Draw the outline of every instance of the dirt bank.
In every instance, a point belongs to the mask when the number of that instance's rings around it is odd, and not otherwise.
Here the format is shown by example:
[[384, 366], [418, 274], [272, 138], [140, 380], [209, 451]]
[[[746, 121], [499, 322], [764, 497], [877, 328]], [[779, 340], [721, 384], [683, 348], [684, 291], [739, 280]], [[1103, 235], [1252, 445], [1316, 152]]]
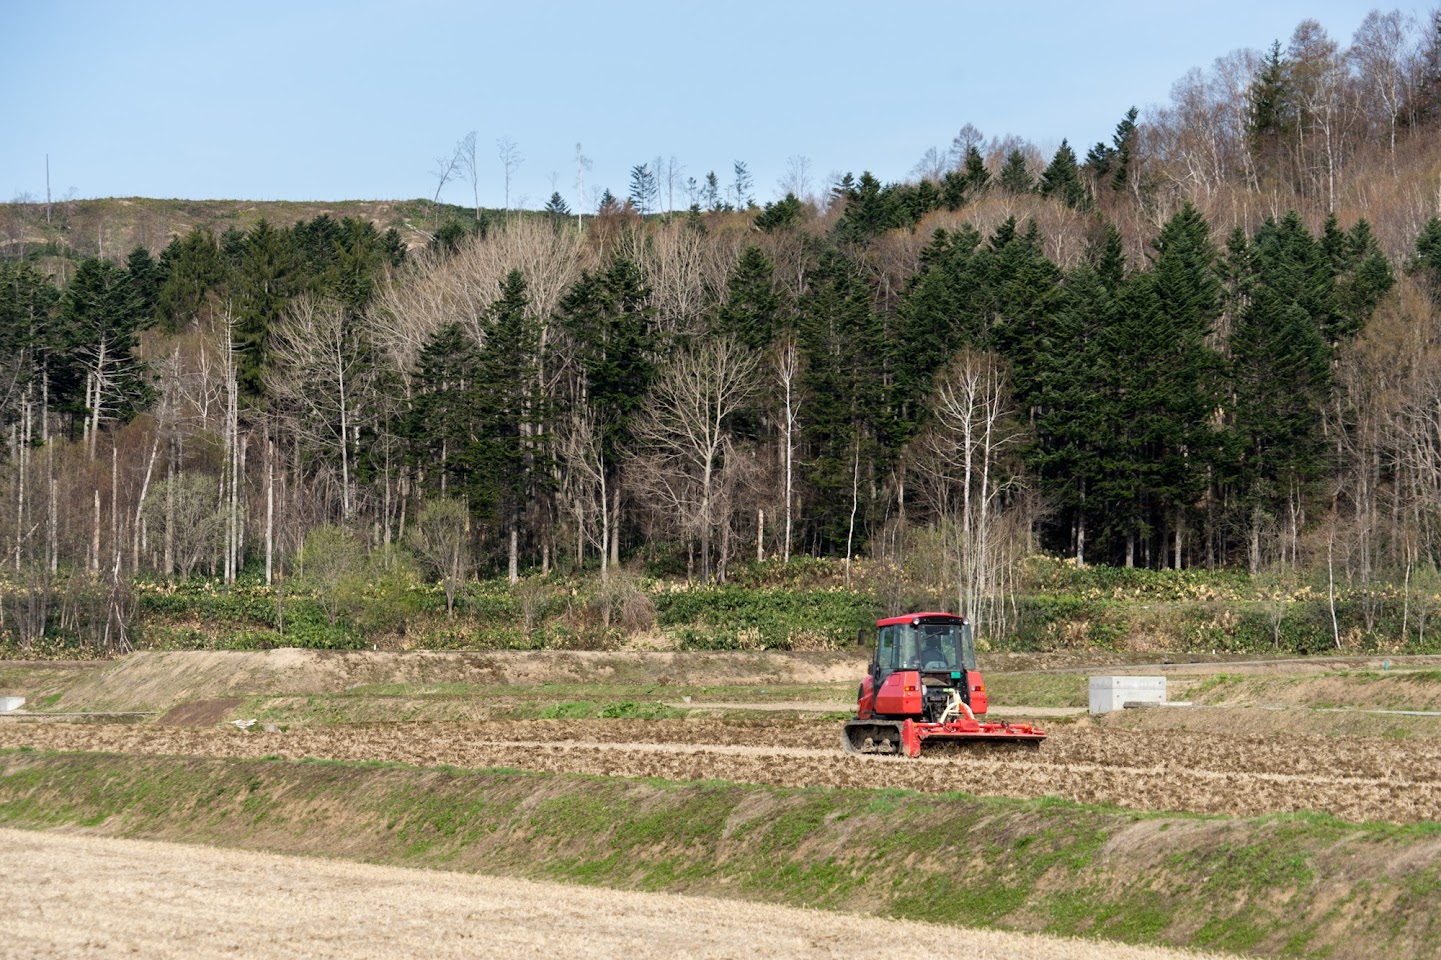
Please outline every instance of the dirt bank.
[[[849, 682], [864, 672], [864, 658], [852, 652], [832, 653], [737, 652], [733, 653], [578, 652], [402, 653], [281, 649], [257, 652], [140, 652], [94, 666], [72, 681], [53, 709], [109, 711], [162, 710], [190, 701], [222, 699], [252, 694], [334, 694], [362, 685], [598, 683], [611, 684], [710, 685], [755, 683], [802, 684]], [[13, 686], [23, 682], [25, 668], [17, 663], [7, 671]]]

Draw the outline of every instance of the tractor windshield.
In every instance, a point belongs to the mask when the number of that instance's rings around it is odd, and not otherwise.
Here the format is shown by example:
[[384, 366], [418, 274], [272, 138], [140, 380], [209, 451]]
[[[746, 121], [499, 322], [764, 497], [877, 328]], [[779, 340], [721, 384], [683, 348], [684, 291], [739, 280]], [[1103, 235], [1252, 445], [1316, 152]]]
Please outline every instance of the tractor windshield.
[[926, 672], [949, 672], [975, 669], [975, 653], [970, 625], [956, 622], [924, 623], [917, 624], [902, 624], [881, 628], [878, 649], [878, 659], [885, 670], [920, 670]]

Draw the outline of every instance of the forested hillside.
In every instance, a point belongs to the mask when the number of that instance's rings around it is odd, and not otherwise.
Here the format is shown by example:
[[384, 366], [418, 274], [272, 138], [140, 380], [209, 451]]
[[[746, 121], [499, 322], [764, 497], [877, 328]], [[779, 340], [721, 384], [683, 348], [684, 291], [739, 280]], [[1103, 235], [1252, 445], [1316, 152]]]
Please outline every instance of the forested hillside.
[[[577, 219], [556, 196], [549, 211], [432, 226], [423, 245], [359, 216], [204, 230], [96, 257], [66, 236], [0, 262], [0, 412], [6, 435], [0, 554], [8, 578], [3, 628], [23, 641], [85, 622], [86, 637], [123, 646], [136, 578], [284, 577], [369, 564], [416, 563], [448, 596], [476, 572], [610, 571], [632, 559], [706, 582], [751, 558], [925, 556], [928, 575], [996, 632], [1012, 618], [1021, 557], [1036, 552], [1119, 566], [1316, 570], [1352, 587], [1435, 578], [1441, 527], [1441, 11], [1418, 22], [1376, 12], [1346, 44], [1310, 20], [1266, 52], [1238, 51], [1179, 79], [1168, 105], [1126, 112], [1095, 146], [1053, 150], [963, 127], [950, 148], [930, 151], [907, 183], [848, 174], [819, 197], [797, 189], [763, 208], [713, 191], [682, 212], [656, 214], [654, 174], [638, 165], [631, 193]], [[92, 589], [83, 612], [58, 585], [82, 580]]]

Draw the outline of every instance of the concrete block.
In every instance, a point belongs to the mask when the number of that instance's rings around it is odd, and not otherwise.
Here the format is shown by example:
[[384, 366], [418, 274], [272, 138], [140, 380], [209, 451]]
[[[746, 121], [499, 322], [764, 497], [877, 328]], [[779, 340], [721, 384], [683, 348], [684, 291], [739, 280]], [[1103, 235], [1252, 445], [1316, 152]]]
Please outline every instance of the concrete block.
[[1129, 702], [1163, 704], [1167, 702], [1166, 677], [1126, 676], [1102, 676], [1089, 678], [1089, 713], [1095, 715], [1120, 710]]
[[16, 711], [25, 704], [26, 698], [17, 696], [0, 696], [0, 713], [6, 713]]

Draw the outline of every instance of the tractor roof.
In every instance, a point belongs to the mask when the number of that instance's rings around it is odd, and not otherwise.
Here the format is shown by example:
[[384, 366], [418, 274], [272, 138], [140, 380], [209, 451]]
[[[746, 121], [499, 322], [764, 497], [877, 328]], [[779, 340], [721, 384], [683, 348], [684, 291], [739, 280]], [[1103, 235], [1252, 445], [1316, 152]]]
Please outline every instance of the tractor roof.
[[918, 619], [930, 622], [942, 621], [965, 622], [965, 618], [946, 612], [918, 612], [877, 620], [876, 627], [881, 627], [905, 624]]

